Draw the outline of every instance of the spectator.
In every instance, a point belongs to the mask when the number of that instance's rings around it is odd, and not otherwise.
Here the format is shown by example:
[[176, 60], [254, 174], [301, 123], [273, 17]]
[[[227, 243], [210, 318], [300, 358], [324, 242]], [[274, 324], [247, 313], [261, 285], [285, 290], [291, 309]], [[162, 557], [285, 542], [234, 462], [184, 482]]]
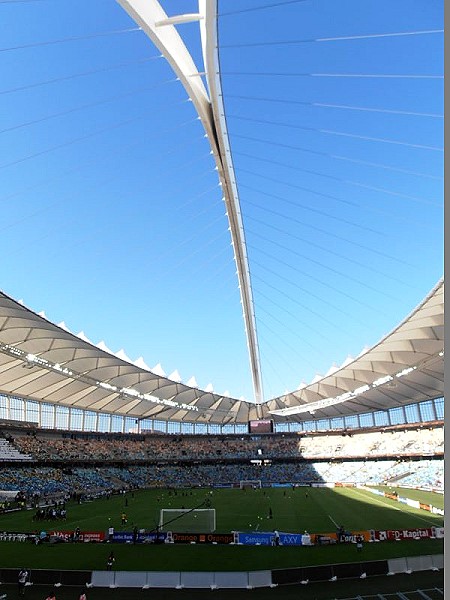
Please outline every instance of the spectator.
[[108, 541], [111, 542], [112, 542], [114, 535], [114, 527], [112, 526], [111, 525], [108, 529]]
[[115, 562], [115, 557], [113, 552], [111, 551], [107, 559], [106, 567], [108, 571], [111, 571]]
[[18, 591], [20, 596], [24, 596], [25, 592], [25, 587], [29, 579], [30, 574], [28, 570], [24, 568], [23, 568], [19, 571], [18, 578]]

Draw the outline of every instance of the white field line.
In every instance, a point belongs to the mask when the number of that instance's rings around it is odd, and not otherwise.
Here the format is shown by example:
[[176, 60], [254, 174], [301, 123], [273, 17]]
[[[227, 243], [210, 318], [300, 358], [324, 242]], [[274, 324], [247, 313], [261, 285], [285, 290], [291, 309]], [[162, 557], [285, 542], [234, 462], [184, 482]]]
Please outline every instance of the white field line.
[[336, 523], [336, 521], [330, 516], [332, 515], [328, 515], [329, 518], [333, 523], [336, 527], [338, 527], [338, 523]]

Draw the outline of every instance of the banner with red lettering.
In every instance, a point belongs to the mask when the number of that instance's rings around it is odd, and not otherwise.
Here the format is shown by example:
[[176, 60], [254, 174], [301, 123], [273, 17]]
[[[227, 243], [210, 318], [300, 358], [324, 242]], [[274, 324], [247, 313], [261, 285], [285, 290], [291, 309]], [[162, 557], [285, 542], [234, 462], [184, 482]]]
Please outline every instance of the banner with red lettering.
[[439, 537], [437, 535], [437, 528], [432, 527], [430, 528], [402, 529], [388, 530], [372, 530], [369, 532], [370, 536], [369, 541], [392, 541], [427, 539]]
[[79, 533], [78, 539], [74, 539], [74, 531], [52, 531], [49, 535], [64, 539], [66, 541], [91, 542], [103, 542], [105, 539], [105, 532], [99, 531], [95, 532], [91, 531], [83, 531]]

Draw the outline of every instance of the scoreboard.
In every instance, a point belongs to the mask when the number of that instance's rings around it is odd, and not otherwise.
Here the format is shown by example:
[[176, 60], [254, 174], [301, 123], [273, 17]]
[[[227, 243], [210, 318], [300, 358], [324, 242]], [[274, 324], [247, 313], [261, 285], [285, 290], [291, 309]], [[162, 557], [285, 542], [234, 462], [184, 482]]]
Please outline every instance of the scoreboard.
[[274, 429], [273, 425], [273, 421], [270, 419], [262, 419], [260, 420], [252, 420], [248, 422], [248, 432], [252, 434], [256, 434], [273, 433]]

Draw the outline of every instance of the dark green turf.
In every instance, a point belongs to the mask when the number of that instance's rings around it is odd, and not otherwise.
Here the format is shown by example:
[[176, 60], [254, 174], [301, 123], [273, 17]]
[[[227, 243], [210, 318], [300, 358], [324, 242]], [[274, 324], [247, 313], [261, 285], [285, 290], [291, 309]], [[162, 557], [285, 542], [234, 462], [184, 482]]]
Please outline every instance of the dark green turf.
[[[152, 529], [158, 524], [160, 508], [191, 508], [200, 504], [209, 496], [216, 511], [216, 531], [220, 532], [261, 530], [300, 531], [307, 529], [311, 532], [334, 532], [338, 523], [348, 529], [376, 529], [428, 527], [432, 525], [442, 526], [443, 518], [355, 488], [299, 488], [293, 491], [289, 488], [274, 488], [265, 490], [251, 490], [225, 489], [215, 490], [210, 497], [207, 490], [195, 490], [192, 495], [182, 496], [180, 491], [176, 497], [168, 495], [167, 491], [149, 490], [136, 492], [133, 499], [130, 494], [126, 494], [127, 507], [123, 496], [114, 496], [109, 500], [103, 499], [81, 505], [69, 504], [67, 522], [57, 522], [57, 528], [73, 529], [78, 525], [82, 530], [105, 531], [111, 523], [118, 530], [131, 530], [135, 524], [140, 528]], [[40, 529], [43, 525], [32, 521], [32, 511], [0, 515], [0, 530], [29, 531]], [[124, 509], [128, 517], [127, 527], [121, 527], [120, 515]], [[273, 519], [267, 519], [269, 507], [273, 510]], [[45, 528], [50, 529], [55, 524], [45, 523]]]

